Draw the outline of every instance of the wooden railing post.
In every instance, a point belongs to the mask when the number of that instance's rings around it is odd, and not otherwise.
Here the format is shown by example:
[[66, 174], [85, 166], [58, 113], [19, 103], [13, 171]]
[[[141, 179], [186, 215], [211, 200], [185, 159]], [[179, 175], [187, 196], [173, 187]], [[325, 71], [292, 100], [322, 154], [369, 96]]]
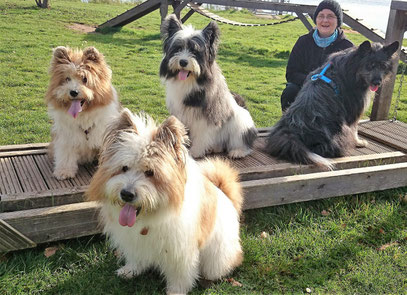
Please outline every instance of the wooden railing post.
[[[400, 45], [402, 44], [403, 36], [406, 30], [407, 20], [406, 11], [407, 13], [407, 2], [401, 1], [392, 1], [389, 16], [385, 39], [385, 45], [390, 44], [395, 41], [399, 41]], [[373, 121], [389, 119], [388, 118], [396, 77], [398, 64], [400, 59], [399, 55], [397, 55], [390, 79], [386, 81], [376, 95], [373, 105], [370, 119]]]

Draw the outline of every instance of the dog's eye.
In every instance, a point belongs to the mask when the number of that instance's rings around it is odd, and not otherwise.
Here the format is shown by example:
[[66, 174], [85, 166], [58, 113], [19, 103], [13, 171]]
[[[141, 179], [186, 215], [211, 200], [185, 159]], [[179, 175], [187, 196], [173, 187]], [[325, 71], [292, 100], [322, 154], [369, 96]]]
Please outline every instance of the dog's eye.
[[129, 168], [128, 166], [123, 166], [122, 168], [122, 172], [127, 172]]
[[154, 172], [151, 170], [146, 170], [144, 173], [144, 174], [146, 177], [150, 177], [154, 176]]
[[82, 80], [85, 85], [87, 82], [87, 78], [85, 77], [84, 76]]
[[67, 77], [66, 79], [66, 83], [67, 82], [71, 81], [71, 78]]

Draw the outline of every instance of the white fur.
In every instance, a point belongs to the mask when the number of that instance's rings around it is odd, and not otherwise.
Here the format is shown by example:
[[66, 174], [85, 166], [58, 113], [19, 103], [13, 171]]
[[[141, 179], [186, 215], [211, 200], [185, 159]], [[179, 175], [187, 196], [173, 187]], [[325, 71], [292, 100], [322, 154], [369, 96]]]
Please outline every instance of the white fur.
[[190, 131], [191, 146], [190, 151], [191, 155], [196, 158], [203, 157], [205, 154], [213, 152], [221, 152], [223, 148], [223, 143], [227, 142], [229, 146], [228, 155], [233, 158], [240, 158], [249, 154], [252, 150], [243, 143], [241, 137], [237, 136], [243, 131], [254, 127], [254, 123], [248, 111], [238, 105], [229, 91], [226, 97], [218, 98], [227, 100], [232, 109], [232, 115], [230, 119], [221, 126], [213, 124], [212, 122], [208, 121], [206, 117], [197, 117], [195, 112], [191, 111], [191, 109], [184, 106], [181, 98], [187, 96], [192, 90], [200, 88], [194, 79], [190, 79], [183, 81], [171, 79], [162, 81], [166, 84], [166, 104], [170, 113], [178, 118]]
[[[187, 161], [187, 182], [185, 188], [185, 198], [180, 212], [176, 212], [171, 206], [161, 206], [155, 212], [137, 217], [135, 225], [131, 228], [121, 226], [118, 221], [121, 207], [108, 202], [102, 207], [101, 213], [105, 224], [104, 231], [110, 238], [114, 246], [120, 250], [126, 261], [126, 265], [118, 270], [116, 274], [127, 277], [136, 276], [151, 267], [158, 268], [166, 278], [168, 294], [186, 294], [193, 286], [199, 274], [208, 279], [215, 280], [229, 273], [234, 265], [237, 256], [242, 252], [239, 237], [239, 217], [233, 205], [223, 192], [217, 189], [217, 215], [214, 229], [204, 246], [199, 250], [197, 238], [197, 230], [201, 221], [200, 212], [203, 198], [205, 198], [204, 179], [195, 161], [190, 158]], [[143, 228], [148, 228], [148, 235], [140, 234]]]
[[[169, 197], [166, 193], [155, 186], [153, 181], [143, 172], [146, 164], [144, 157], [151, 147], [151, 142], [156, 130], [151, 120], [133, 117], [137, 133], [124, 132], [119, 135], [119, 140], [109, 148], [115, 151], [106, 158], [102, 155], [103, 161], [101, 166], [110, 177], [102, 189], [105, 198], [102, 202], [101, 215], [104, 226], [104, 230], [114, 247], [118, 249], [125, 261], [125, 265], [116, 271], [118, 275], [128, 278], [138, 275], [149, 268], [156, 268], [164, 275], [167, 283], [167, 294], [186, 294], [194, 285], [197, 279], [201, 276], [207, 279], [214, 280], [218, 279], [232, 271], [240, 261], [242, 253], [239, 235], [239, 215], [231, 201], [222, 191], [211, 183], [207, 183], [208, 179], [202, 174], [205, 167], [201, 166], [191, 157], [186, 153], [183, 159], [185, 167], [186, 177], [183, 200], [180, 206], [173, 206]], [[119, 215], [124, 203], [120, 197], [120, 192], [124, 189], [132, 192], [137, 196], [132, 205], [142, 207], [141, 212], [137, 215], [135, 224], [131, 227], [119, 225]], [[210, 200], [216, 202], [216, 212], [214, 227], [205, 240], [200, 239], [201, 213], [208, 208], [203, 206]], [[114, 174], [114, 170], [119, 172], [124, 165], [128, 168], [122, 173]], [[214, 192], [217, 196], [208, 199], [207, 192]], [[207, 185], [212, 185], [214, 190], [207, 190]], [[147, 234], [141, 234], [147, 228]], [[200, 246], [199, 241], [204, 242]]]
[[[105, 106], [97, 107], [92, 110], [79, 113], [77, 118], [73, 118], [66, 110], [56, 109], [49, 104], [48, 109], [49, 117], [53, 120], [52, 131], [53, 135], [54, 171], [54, 176], [59, 179], [73, 178], [76, 174], [78, 169], [78, 164], [89, 162], [96, 158], [101, 147], [104, 133], [108, 124], [118, 116], [120, 108], [116, 93], [114, 90], [114, 100], [109, 104]], [[88, 135], [85, 134], [85, 130], [89, 131]]]

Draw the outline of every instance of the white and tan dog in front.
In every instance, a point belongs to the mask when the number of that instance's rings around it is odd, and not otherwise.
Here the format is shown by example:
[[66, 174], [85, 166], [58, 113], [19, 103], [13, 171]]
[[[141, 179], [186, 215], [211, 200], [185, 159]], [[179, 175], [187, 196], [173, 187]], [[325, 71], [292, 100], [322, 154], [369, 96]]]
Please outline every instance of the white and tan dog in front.
[[51, 76], [46, 98], [49, 115], [53, 122], [51, 133], [52, 139], [50, 146], [50, 156], [54, 162], [54, 176], [60, 180], [74, 177], [78, 169], [78, 164], [89, 162], [96, 158], [102, 143], [103, 135], [106, 129], [107, 124], [119, 115], [121, 108], [114, 88], [111, 83], [112, 72], [106, 63], [103, 55], [94, 47], [87, 48], [83, 51], [60, 46], [54, 49], [49, 71]]
[[101, 214], [104, 230], [115, 248], [119, 249], [125, 260], [125, 265], [117, 271], [118, 275], [128, 277], [136, 276], [151, 267], [158, 269], [165, 277], [167, 285], [167, 294], [186, 294], [194, 285], [198, 278], [216, 280], [226, 275], [242, 262], [243, 257], [239, 234], [239, 221], [243, 199], [241, 186], [238, 181], [238, 173], [223, 160], [215, 159], [197, 162], [189, 155], [185, 145], [188, 144], [185, 127], [173, 115], [157, 127], [151, 118], [145, 115], [134, 116], [125, 108], [118, 121], [108, 128], [99, 161], [99, 167], [91, 182], [87, 195], [88, 200], [99, 201], [102, 205]]

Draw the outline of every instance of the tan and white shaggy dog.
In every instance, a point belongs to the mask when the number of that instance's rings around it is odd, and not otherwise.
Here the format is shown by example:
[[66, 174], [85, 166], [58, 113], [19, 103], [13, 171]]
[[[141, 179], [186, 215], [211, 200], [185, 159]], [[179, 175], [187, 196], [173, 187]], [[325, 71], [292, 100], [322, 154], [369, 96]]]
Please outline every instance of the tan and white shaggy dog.
[[239, 234], [239, 219], [243, 199], [241, 187], [238, 181], [238, 173], [225, 162], [219, 159], [197, 162], [189, 155], [185, 145], [188, 144], [185, 127], [172, 115], [158, 128], [150, 117], [144, 115], [136, 116], [124, 109], [119, 120], [109, 128], [105, 138], [99, 161], [99, 167], [91, 182], [87, 195], [89, 200], [95, 200], [101, 203], [101, 219], [104, 225], [104, 231], [114, 246], [122, 253], [126, 263], [117, 271], [118, 275], [128, 277], [136, 276], [151, 267], [158, 269], [165, 277], [167, 285], [167, 294], [185, 294], [193, 287], [197, 279], [201, 277], [210, 280], [216, 280], [228, 274], [241, 263], [243, 257]]
[[53, 122], [51, 131], [52, 141], [50, 145], [50, 154], [54, 162], [54, 176], [59, 179], [72, 178], [77, 174], [78, 164], [92, 161], [97, 157], [107, 124], [120, 114], [120, 106], [115, 89], [111, 83], [112, 73], [103, 56], [97, 49], [90, 47], [82, 51], [60, 46], [54, 49], [49, 72], [51, 77], [45, 99], [48, 106], [48, 113]]

